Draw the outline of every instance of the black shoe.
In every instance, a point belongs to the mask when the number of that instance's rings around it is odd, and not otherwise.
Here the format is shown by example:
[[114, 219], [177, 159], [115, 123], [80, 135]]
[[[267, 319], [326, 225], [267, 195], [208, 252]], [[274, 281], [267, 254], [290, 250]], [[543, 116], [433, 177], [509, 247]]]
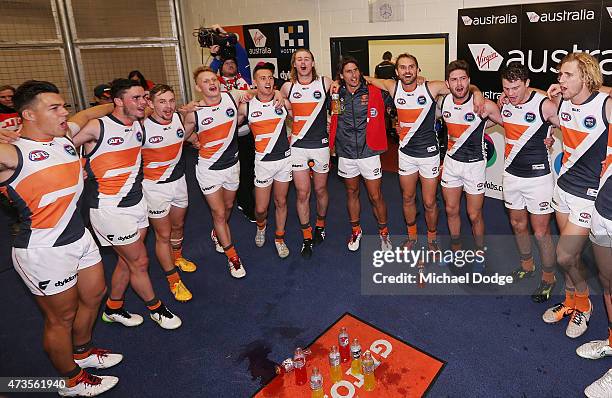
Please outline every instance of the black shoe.
[[531, 297], [533, 302], [540, 303], [545, 302], [551, 298], [552, 292], [556, 284], [556, 280], [551, 283], [548, 283], [542, 280], [540, 284], [532, 294]]
[[302, 257], [306, 259], [310, 259], [312, 255], [313, 251], [313, 240], [311, 239], [305, 239], [304, 238], [302, 247], [301, 252]]
[[518, 281], [533, 277], [535, 274], [535, 269], [530, 271], [525, 270], [521, 267], [518, 267], [518, 268], [511, 272], [510, 275], [513, 279], [514, 280]]
[[316, 226], [314, 230], [314, 245], [320, 245], [318, 244], [324, 243], [323, 242], [325, 238], [325, 228]]

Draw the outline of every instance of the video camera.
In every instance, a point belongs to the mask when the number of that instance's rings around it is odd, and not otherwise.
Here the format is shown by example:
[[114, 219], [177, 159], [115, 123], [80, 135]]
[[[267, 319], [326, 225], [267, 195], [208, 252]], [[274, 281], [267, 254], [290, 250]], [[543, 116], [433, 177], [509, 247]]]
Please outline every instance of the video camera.
[[218, 45], [220, 47], [219, 54], [222, 59], [232, 58], [236, 58], [236, 45], [238, 41], [237, 35], [233, 33], [226, 33], [210, 28], [200, 27], [196, 33], [200, 47], [204, 47], [209, 48], [214, 45]]

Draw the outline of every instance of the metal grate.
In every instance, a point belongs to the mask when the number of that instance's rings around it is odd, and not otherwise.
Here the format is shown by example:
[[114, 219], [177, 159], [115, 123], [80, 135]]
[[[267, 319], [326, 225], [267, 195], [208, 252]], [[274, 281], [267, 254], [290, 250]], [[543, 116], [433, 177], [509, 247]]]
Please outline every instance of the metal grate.
[[59, 40], [59, 31], [56, 24], [57, 16], [51, 0], [2, 0], [0, 3], [1, 10], [0, 15], [0, 43], [23, 41], [38, 41]]

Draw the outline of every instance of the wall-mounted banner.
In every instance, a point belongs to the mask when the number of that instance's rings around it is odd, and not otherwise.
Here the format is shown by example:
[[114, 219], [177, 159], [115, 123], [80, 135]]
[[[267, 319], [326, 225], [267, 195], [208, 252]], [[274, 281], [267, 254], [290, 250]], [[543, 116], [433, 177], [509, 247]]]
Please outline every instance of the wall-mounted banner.
[[[530, 4], [466, 9], [459, 10], [458, 21], [457, 58], [466, 60], [470, 64], [471, 72], [471, 82], [479, 87], [485, 96], [495, 101], [502, 92], [499, 70], [511, 61], [518, 61], [528, 66], [530, 72], [531, 86], [546, 90], [557, 78], [557, 64], [569, 52], [588, 52], [599, 59], [605, 85], [612, 86], [612, 0], [585, 0], [581, 1]], [[485, 195], [501, 199], [501, 175], [503, 171], [503, 139], [500, 134], [501, 129], [496, 128], [498, 132], [489, 132], [495, 148], [488, 144], [488, 150], [493, 150], [494, 160], [490, 152], [487, 173], [487, 191]], [[558, 172], [557, 162], [560, 152], [560, 137], [556, 133], [557, 140], [551, 154], [554, 172]]]
[[253, 70], [256, 64], [262, 61], [273, 63], [276, 67], [275, 76], [285, 80], [289, 80], [290, 64], [291, 56], [296, 49], [302, 47], [309, 48], [309, 38], [308, 21], [307, 20], [297, 21], [270, 23], [251, 25], [241, 25], [224, 27], [225, 31], [237, 33], [240, 39], [240, 43], [244, 46], [248, 54], [251, 70]]

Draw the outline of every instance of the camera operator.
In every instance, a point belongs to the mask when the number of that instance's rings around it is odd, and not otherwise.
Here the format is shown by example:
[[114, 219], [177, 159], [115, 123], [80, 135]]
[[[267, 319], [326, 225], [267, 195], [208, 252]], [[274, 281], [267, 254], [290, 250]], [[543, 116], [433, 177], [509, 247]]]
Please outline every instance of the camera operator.
[[[210, 46], [210, 50], [211, 54], [214, 58], [209, 66], [215, 71], [221, 70], [221, 74], [223, 77], [223, 67], [228, 59], [234, 59], [235, 65], [233, 75], [241, 77], [249, 86], [252, 84], [250, 68], [247, 52], [243, 46], [237, 41], [233, 50], [234, 56], [228, 56], [219, 45], [214, 45]], [[218, 25], [214, 24], [211, 29], [221, 34], [225, 34], [228, 33]]]

